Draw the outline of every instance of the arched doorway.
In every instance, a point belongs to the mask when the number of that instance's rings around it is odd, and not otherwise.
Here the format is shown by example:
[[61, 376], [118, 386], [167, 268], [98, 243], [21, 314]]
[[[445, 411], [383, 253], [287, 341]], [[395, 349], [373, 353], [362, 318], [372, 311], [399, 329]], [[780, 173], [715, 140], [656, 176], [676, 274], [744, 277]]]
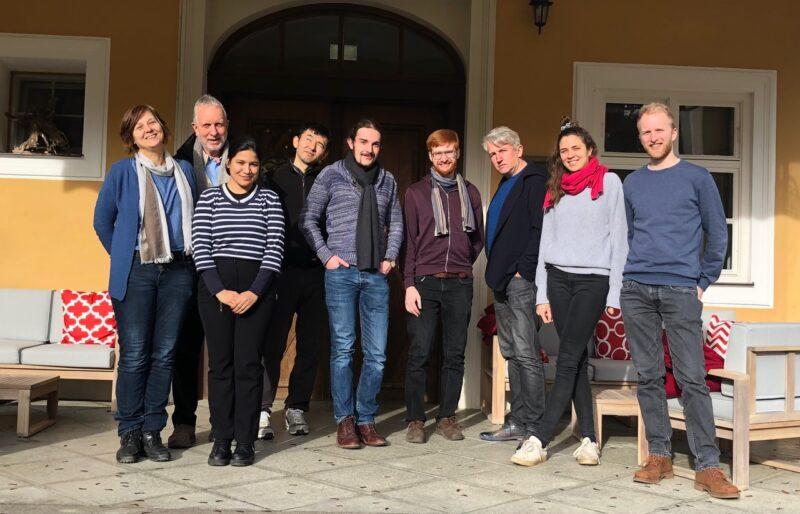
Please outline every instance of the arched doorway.
[[[320, 121], [331, 129], [332, 136], [330, 162], [340, 159], [346, 148], [344, 139], [351, 125], [361, 117], [368, 116], [377, 119], [385, 127], [380, 162], [397, 177], [402, 195], [407, 187], [426, 173], [429, 167], [425, 145], [426, 136], [436, 128], [449, 127], [463, 135], [465, 103], [465, 69], [457, 53], [440, 35], [413, 21], [381, 9], [347, 4], [320, 4], [287, 9], [261, 18], [236, 31], [221, 45], [211, 61], [208, 73], [208, 90], [223, 101], [229, 113], [232, 133], [249, 133], [256, 137], [268, 158], [282, 159], [291, 156], [290, 132], [294, 127], [306, 120]], [[399, 272], [395, 271], [392, 280], [389, 339], [382, 397], [402, 398], [407, 343], [403, 303], [404, 293]], [[328, 348], [323, 348], [316, 396], [328, 397]], [[429, 384], [429, 397], [434, 399], [438, 390], [438, 358], [433, 357]], [[285, 383], [293, 353], [292, 334], [282, 369], [282, 388]]]

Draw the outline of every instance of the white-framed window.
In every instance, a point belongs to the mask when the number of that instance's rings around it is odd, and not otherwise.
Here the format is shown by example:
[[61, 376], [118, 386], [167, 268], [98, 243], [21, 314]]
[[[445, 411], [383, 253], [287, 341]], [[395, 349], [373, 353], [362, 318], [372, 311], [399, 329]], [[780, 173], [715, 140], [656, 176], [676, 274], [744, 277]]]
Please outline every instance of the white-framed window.
[[0, 111], [10, 113], [0, 121], [0, 178], [24, 178], [102, 180], [105, 171], [108, 83], [110, 40], [105, 38], [18, 34], [0, 34]]
[[772, 307], [773, 301], [776, 76], [775, 71], [594, 63], [575, 63], [573, 107], [573, 115], [595, 138], [603, 163], [622, 177], [646, 163], [647, 156], [639, 144], [636, 123], [638, 108], [645, 103], [660, 101], [669, 105], [676, 118], [678, 133], [675, 150], [680, 157], [706, 168], [711, 172], [720, 193], [728, 224], [729, 244], [720, 280], [709, 289], [704, 297], [706, 303], [739, 307]]

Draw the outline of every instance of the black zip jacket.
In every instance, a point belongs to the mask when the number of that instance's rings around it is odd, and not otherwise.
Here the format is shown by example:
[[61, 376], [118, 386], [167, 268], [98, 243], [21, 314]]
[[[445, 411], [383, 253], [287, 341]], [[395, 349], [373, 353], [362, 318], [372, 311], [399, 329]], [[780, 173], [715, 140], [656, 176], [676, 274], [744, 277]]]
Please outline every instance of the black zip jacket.
[[316, 254], [309, 246], [299, 226], [300, 216], [309, 192], [322, 167], [309, 167], [304, 174], [296, 169], [291, 162], [287, 161], [262, 175], [262, 185], [271, 189], [277, 193], [283, 205], [285, 221], [284, 267], [288, 266], [308, 268], [322, 265]]

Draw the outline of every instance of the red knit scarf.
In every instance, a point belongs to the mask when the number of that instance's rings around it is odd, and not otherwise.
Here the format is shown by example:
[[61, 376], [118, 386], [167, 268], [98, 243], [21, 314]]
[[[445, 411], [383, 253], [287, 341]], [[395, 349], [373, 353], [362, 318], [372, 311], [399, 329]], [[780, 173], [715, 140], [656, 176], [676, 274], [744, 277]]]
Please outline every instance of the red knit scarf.
[[[605, 174], [608, 170], [605, 166], [601, 165], [596, 157], [591, 157], [588, 163], [582, 169], [575, 172], [570, 172], [562, 174], [560, 188], [567, 194], [572, 195], [576, 195], [580, 193], [589, 186], [591, 189], [591, 196], [592, 200], [596, 200], [603, 191], [603, 179]], [[545, 197], [544, 204], [545, 211], [554, 205], [554, 199], [549, 190], [548, 190]]]

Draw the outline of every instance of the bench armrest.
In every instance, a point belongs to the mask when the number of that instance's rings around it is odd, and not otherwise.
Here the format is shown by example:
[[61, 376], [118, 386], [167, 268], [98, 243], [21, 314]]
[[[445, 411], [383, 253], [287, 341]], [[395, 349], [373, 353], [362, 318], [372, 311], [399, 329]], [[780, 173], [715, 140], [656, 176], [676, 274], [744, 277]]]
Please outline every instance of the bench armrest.
[[740, 381], [749, 381], [750, 377], [746, 374], [729, 370], [721, 369], [712, 369], [708, 371], [709, 375], [725, 379], [731, 380], [735, 382]]

